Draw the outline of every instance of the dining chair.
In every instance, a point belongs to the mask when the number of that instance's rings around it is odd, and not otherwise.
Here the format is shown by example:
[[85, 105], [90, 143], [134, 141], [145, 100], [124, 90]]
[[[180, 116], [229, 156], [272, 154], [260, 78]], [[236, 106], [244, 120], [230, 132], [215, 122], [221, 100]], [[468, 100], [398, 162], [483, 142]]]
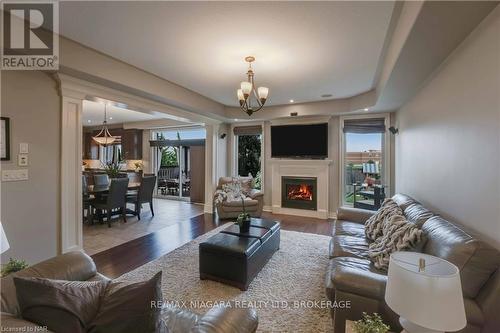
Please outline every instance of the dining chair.
[[132, 194], [127, 196], [127, 202], [135, 204], [135, 211], [140, 221], [140, 215], [143, 202], [144, 203], [149, 203], [152, 216], [154, 216], [153, 201], [153, 193], [156, 182], [156, 176], [143, 176], [140, 186], [136, 194]]
[[92, 215], [91, 210], [92, 209], [91, 204], [94, 199], [94, 197], [89, 194], [88, 191], [88, 182], [87, 177], [86, 175], [82, 175], [82, 203], [83, 201], [82, 208], [82, 217], [85, 218], [85, 210], [87, 210], [87, 219], [89, 223], [92, 221], [91, 218]]
[[109, 176], [106, 174], [94, 174], [93, 179], [94, 177], [94, 185], [97, 186], [104, 186], [109, 184], [110, 182]]
[[113, 209], [121, 209], [122, 218], [125, 223], [127, 222], [126, 217], [126, 193], [127, 193], [129, 178], [118, 178], [116, 179], [112, 179], [110, 185], [108, 195], [101, 200], [103, 201], [95, 201], [91, 204], [97, 211], [98, 209], [100, 223], [102, 221], [102, 212], [106, 210], [107, 216], [107, 221], [108, 227], [111, 227], [111, 218]]

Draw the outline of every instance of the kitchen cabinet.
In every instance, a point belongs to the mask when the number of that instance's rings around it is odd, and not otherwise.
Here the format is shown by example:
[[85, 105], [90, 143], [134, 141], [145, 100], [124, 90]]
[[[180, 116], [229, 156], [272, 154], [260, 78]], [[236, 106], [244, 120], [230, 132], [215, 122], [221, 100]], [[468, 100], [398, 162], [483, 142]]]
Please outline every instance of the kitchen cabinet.
[[97, 143], [93, 140], [92, 136], [98, 133], [89, 132], [85, 132], [84, 134], [83, 143], [83, 159], [91, 160], [95, 160], [99, 159], [99, 147]]

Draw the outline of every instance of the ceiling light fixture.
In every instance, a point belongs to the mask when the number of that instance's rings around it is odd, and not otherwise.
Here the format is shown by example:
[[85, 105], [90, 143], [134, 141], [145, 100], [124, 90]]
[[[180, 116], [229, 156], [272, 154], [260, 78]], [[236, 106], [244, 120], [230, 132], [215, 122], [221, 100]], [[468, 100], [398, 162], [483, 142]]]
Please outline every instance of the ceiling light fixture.
[[104, 104], [104, 117], [103, 126], [101, 130], [97, 135], [93, 137], [93, 140], [100, 145], [105, 146], [112, 144], [116, 141], [116, 137], [112, 136], [109, 131], [107, 125], [107, 107], [106, 109], [107, 104]]
[[[244, 112], [250, 116], [254, 113], [262, 109], [267, 99], [269, 91], [268, 87], [259, 87], [255, 91], [254, 74], [251, 64], [256, 58], [252, 56], [246, 56], [245, 61], [249, 63], [249, 67], [247, 73], [247, 81], [243, 81], [240, 86], [241, 88], [237, 90], [237, 94], [240, 106]], [[252, 93], [255, 98], [257, 103], [255, 110], [251, 103], [251, 97]]]
[[364, 111], [369, 111], [369, 108], [364, 108]]
[[289, 100], [290, 103], [294, 103], [294, 100], [292, 99]]

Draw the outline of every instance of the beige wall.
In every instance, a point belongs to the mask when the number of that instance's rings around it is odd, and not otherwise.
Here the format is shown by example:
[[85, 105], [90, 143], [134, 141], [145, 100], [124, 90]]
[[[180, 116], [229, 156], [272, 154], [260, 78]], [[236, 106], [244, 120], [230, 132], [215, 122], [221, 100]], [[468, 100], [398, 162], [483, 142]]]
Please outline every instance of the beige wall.
[[20, 142], [29, 143], [29, 180], [16, 182], [1, 182], [1, 220], [8, 238], [11, 248], [2, 255], [2, 262], [11, 257], [34, 263], [53, 256], [57, 254], [59, 244], [58, 229], [59, 224], [60, 134], [60, 102], [55, 81], [47, 74], [36, 71], [3, 71], [1, 75], [1, 108], [2, 116], [9, 117], [11, 124], [11, 161], [1, 161], [2, 170], [20, 169], [17, 165], [17, 156]]
[[396, 191], [411, 195], [436, 212], [452, 220], [466, 225], [482, 234], [500, 249], [500, 98], [500, 52], [499, 48], [500, 8], [496, 8], [447, 60], [413, 99], [397, 112], [397, 125], [400, 131], [396, 139]]

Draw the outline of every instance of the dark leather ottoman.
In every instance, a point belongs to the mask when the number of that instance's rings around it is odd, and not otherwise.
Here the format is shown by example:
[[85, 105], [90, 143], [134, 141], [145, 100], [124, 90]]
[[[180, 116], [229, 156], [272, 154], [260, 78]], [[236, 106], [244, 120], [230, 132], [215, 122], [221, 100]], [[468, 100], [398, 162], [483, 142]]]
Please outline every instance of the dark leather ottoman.
[[232, 224], [222, 231], [199, 245], [199, 261], [200, 279], [208, 279], [235, 286], [242, 290], [247, 290], [248, 286], [275, 252], [279, 249], [280, 241], [280, 223], [274, 221], [252, 218], [249, 232], [241, 233], [237, 224]]

